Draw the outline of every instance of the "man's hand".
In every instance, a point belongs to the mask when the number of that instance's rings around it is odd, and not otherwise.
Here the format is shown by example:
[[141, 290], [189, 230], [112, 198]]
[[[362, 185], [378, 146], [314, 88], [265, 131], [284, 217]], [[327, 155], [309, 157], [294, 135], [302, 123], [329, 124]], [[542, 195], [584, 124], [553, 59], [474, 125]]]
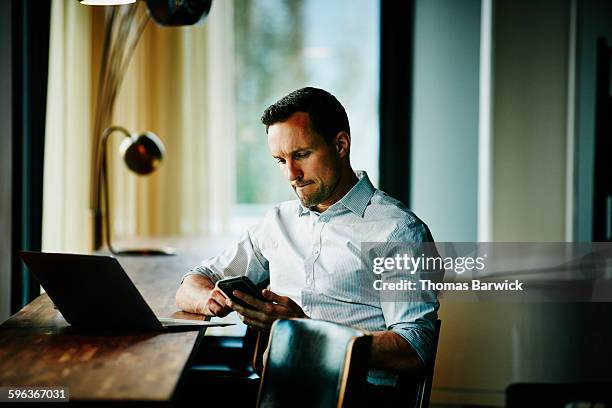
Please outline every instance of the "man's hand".
[[209, 278], [203, 275], [191, 275], [187, 276], [179, 288], [176, 295], [176, 303], [179, 308], [187, 312], [201, 314], [208, 316], [224, 317], [233, 310], [225, 304], [226, 297], [212, 282]]
[[279, 295], [267, 289], [263, 289], [262, 294], [267, 301], [263, 301], [255, 298], [243, 292], [235, 290], [233, 293], [235, 296], [251, 306], [250, 308], [241, 306], [226, 298], [225, 305], [236, 311], [244, 323], [263, 331], [269, 331], [273, 322], [278, 319], [297, 317], [298, 318], [308, 318], [300, 306], [288, 297]]
[[210, 292], [208, 297], [205, 302], [204, 315], [211, 316], [224, 317], [230, 313], [233, 310], [225, 304], [227, 299], [223, 293], [216, 287]]

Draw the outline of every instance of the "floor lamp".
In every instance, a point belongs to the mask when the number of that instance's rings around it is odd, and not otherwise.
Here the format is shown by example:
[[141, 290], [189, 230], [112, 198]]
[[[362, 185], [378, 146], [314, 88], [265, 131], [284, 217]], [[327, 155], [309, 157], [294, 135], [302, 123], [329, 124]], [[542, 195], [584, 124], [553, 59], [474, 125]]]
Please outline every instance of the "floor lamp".
[[[93, 250], [99, 250], [103, 243], [103, 224], [101, 207], [102, 173], [104, 173], [104, 188], [107, 194], [105, 202], [106, 216], [105, 222], [107, 237], [107, 244], [111, 252], [116, 253], [110, 243], [112, 234], [108, 209], [108, 187], [106, 163], [106, 141], [112, 132], [119, 131], [135, 145], [128, 151], [141, 151], [148, 153], [146, 157], [156, 163], [160, 160], [163, 154], [163, 146], [157, 137], [149, 132], [132, 137], [125, 129], [114, 126], [108, 127], [112, 122], [114, 104], [123, 78], [140, 37], [151, 18], [160, 26], [179, 26], [192, 25], [203, 21], [210, 11], [212, 0], [187, 0], [183, 1], [153, 0], [140, 1], [132, 0], [79, 0], [82, 5], [104, 5], [105, 21], [104, 36], [98, 80], [98, 91], [93, 128], [94, 146], [92, 153], [90, 209], [92, 213], [92, 226]], [[127, 251], [132, 254], [152, 254], [165, 255], [169, 250], [147, 250]], [[155, 145], [159, 153], [159, 158], [150, 155], [147, 148], [155, 149]], [[126, 163], [131, 169], [130, 162], [137, 158], [124, 156]], [[146, 13], [143, 9], [140, 5], [146, 5]], [[136, 3], [130, 5], [125, 3]]]

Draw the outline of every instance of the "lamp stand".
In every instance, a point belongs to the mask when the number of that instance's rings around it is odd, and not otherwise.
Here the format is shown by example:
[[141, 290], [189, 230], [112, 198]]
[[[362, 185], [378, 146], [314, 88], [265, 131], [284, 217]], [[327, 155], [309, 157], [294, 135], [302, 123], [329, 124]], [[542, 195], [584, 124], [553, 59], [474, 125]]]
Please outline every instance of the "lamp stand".
[[[170, 247], [164, 248], [146, 248], [119, 250], [115, 250], [111, 243], [112, 230], [111, 228], [110, 197], [108, 185], [108, 173], [107, 148], [110, 135], [116, 131], [120, 132], [126, 137], [130, 138], [130, 134], [125, 128], [118, 126], [113, 126], [106, 129], [103, 134], [101, 141], [102, 146], [101, 174], [103, 183], [104, 195], [104, 221], [106, 233], [106, 244], [110, 252], [115, 255], [148, 256], [169, 256], [177, 254], [175, 249]], [[99, 222], [101, 215], [99, 211], [95, 215], [95, 222]]]

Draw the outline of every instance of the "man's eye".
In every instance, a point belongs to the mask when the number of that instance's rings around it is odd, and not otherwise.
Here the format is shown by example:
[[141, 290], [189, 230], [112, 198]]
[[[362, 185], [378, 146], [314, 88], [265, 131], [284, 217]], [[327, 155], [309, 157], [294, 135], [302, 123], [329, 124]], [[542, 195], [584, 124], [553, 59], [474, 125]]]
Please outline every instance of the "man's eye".
[[310, 152], [304, 152], [302, 153], [298, 153], [294, 156], [299, 159], [301, 158], [305, 158], [309, 156], [310, 154]]
[[279, 164], [284, 164], [285, 162], [285, 160], [283, 159], [276, 159], [278, 165]]

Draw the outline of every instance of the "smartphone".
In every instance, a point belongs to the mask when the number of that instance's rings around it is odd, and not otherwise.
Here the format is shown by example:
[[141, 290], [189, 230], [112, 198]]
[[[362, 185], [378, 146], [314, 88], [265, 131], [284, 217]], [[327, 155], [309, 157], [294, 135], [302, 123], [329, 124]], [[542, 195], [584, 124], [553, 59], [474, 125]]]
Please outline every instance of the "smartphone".
[[245, 307], [252, 308], [252, 307], [232, 294], [234, 290], [238, 290], [260, 300], [268, 302], [262, 295], [261, 292], [253, 282], [252, 280], [245, 276], [240, 276], [223, 279], [217, 282], [216, 285], [227, 297], [237, 304]]

